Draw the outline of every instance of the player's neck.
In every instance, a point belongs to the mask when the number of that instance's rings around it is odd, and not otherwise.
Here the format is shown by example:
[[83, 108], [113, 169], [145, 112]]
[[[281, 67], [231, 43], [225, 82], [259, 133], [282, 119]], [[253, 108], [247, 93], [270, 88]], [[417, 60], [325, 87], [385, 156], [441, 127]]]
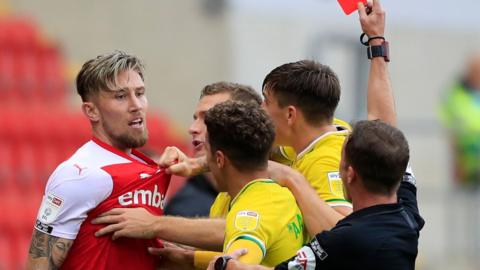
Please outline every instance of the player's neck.
[[95, 137], [101, 141], [117, 149], [122, 152], [127, 153], [125, 154], [130, 155], [132, 150], [131, 148], [127, 148], [119, 147], [118, 145], [114, 144], [112, 140], [103, 132], [98, 131], [97, 129], [93, 129], [93, 136]]
[[249, 183], [254, 180], [259, 179], [268, 179], [268, 173], [266, 170], [262, 170], [247, 172], [240, 172], [236, 170], [232, 170], [227, 177], [228, 184], [227, 189], [228, 194], [233, 198], [237, 196], [240, 191]]
[[335, 126], [331, 125], [312, 126], [304, 124], [303, 127], [296, 129], [294, 137], [293, 142], [291, 146], [294, 148], [297, 154], [301, 153], [304, 150], [315, 140], [321, 136], [327, 133], [336, 131]]

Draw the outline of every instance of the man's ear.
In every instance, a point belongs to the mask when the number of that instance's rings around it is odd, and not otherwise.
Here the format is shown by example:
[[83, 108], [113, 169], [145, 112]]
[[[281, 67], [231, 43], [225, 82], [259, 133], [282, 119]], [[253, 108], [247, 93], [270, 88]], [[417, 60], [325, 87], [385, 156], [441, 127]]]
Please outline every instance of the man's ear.
[[225, 165], [226, 161], [226, 157], [222, 151], [218, 150], [215, 152], [215, 156], [217, 167], [219, 168], [223, 168]]
[[100, 118], [100, 115], [98, 110], [94, 103], [90, 102], [83, 102], [82, 105], [82, 110], [85, 116], [92, 122], [98, 122]]
[[298, 115], [298, 111], [296, 107], [291, 105], [289, 105], [288, 107], [287, 105], [286, 112], [287, 122], [290, 126], [294, 124], [297, 119]]
[[358, 179], [357, 174], [353, 167], [349, 165], [347, 169], [346, 176], [347, 179], [344, 180], [349, 184], [351, 184]]

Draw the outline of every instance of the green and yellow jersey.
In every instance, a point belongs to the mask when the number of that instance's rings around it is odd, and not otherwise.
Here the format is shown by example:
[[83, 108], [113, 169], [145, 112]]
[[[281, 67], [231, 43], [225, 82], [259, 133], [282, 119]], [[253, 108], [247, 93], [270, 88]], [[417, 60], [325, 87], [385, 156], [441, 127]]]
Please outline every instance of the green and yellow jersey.
[[210, 209], [209, 217], [212, 218], [223, 218], [227, 215], [230, 202], [230, 197], [228, 193], [226, 192], [219, 192], [212, 205]]
[[343, 193], [343, 184], [339, 174], [339, 166], [343, 144], [350, 131], [337, 128], [337, 131], [326, 133], [316, 139], [301, 152], [297, 156], [293, 163], [292, 167], [302, 173], [312, 186], [317, 192], [318, 196], [331, 206], [346, 206], [351, 207], [351, 203], [346, 200]]
[[292, 257], [304, 243], [306, 239], [302, 215], [291, 192], [286, 188], [282, 187], [271, 180], [267, 179], [258, 179], [247, 184], [231, 202], [228, 208], [230, 208], [226, 217], [226, 225], [224, 247], [223, 251], [227, 254], [240, 248], [248, 248], [248, 252], [242, 260], [247, 263], [256, 263], [261, 262], [262, 265], [269, 266], [274, 266], [281, 262]]
[[[295, 161], [297, 157], [297, 154], [293, 148], [288, 146], [278, 146], [272, 153], [270, 159], [272, 160], [288, 166], [292, 166]], [[333, 123], [334, 126], [339, 130], [346, 130], [351, 131], [352, 129], [350, 125], [346, 122], [340, 119], [334, 118]]]
[[[348, 123], [340, 119], [334, 118], [333, 123], [338, 132], [329, 133], [322, 136], [313, 142], [298, 156], [293, 147], [283, 146], [279, 146], [272, 154], [271, 159], [282, 164], [292, 167], [302, 173], [317, 191], [317, 194], [331, 206], [347, 206], [351, 207], [351, 204], [345, 200], [343, 192], [343, 185], [339, 176], [339, 167], [342, 147], [346, 137], [352, 129]], [[225, 192], [220, 192], [211, 207], [210, 214], [210, 218], [220, 218], [225, 217], [231, 197]]]

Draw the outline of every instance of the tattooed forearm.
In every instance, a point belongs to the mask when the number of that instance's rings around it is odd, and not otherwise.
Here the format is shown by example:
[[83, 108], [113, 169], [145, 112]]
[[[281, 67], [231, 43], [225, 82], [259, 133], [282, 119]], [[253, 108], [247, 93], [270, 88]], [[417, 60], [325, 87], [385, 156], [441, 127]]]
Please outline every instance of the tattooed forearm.
[[29, 255], [33, 258], [47, 257], [46, 249], [47, 239], [49, 236], [36, 230], [34, 230], [34, 231], [29, 251]]
[[66, 257], [71, 246], [73, 241], [60, 238], [55, 239], [49, 242], [51, 251], [51, 255], [49, 260], [50, 262], [50, 269], [58, 269], [63, 263]]
[[39, 231], [35, 230], [34, 231], [31, 244], [29, 252], [28, 265], [28, 269], [59, 269], [62, 265], [67, 255], [69, 250], [72, 246], [73, 240], [70, 240], [48, 235]]

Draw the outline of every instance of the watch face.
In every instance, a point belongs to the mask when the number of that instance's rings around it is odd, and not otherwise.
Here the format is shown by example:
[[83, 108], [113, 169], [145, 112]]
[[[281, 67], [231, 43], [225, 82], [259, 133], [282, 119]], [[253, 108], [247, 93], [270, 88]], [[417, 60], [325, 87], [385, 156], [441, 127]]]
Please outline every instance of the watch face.
[[226, 261], [226, 260], [223, 256], [218, 258], [217, 259], [214, 264], [214, 269], [217, 270], [224, 270], [224, 265]]

